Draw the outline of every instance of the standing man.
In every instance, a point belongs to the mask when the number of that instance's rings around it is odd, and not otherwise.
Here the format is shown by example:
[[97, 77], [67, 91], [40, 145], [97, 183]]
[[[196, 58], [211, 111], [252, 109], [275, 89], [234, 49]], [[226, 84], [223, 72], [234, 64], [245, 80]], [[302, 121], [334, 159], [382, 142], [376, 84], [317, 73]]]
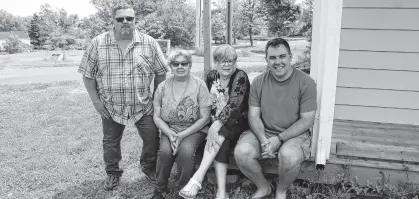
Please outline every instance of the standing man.
[[86, 50], [81, 61], [78, 71], [83, 74], [83, 81], [95, 108], [101, 114], [103, 130], [103, 156], [106, 167], [105, 169], [108, 176], [104, 184], [104, 190], [114, 190], [118, 186], [123, 170], [118, 166], [121, 159], [121, 151], [120, 142], [126, 125], [136, 125], [143, 142], [143, 147], [140, 162], [144, 173], [150, 181], [155, 182], [156, 161], [159, 144], [159, 132], [153, 120], [153, 91], [149, 90], [154, 75], [154, 91], [160, 82], [164, 81], [168, 68], [163, 54], [157, 42], [151, 37], [135, 30], [135, 13], [133, 7], [129, 5], [119, 5], [113, 9], [113, 27], [108, 31], [94, 38]]
[[271, 158], [278, 158], [278, 185], [276, 189], [276, 199], [285, 199], [288, 186], [297, 178], [300, 171], [301, 163], [305, 160], [310, 157], [311, 137], [309, 129], [313, 124], [317, 107], [316, 100], [316, 84], [313, 79], [303, 72], [292, 67], [291, 64], [292, 56], [288, 42], [281, 38], [276, 38], [269, 41], [265, 47], [267, 67], [267, 71], [255, 78], [251, 85], [249, 101], [249, 119], [250, 130], [243, 133], [235, 149], [234, 156], [237, 164], [243, 174], [257, 186], [257, 190], [252, 196], [252, 198], [269, 198], [275, 192], [263, 175], [261, 166], [258, 159]]

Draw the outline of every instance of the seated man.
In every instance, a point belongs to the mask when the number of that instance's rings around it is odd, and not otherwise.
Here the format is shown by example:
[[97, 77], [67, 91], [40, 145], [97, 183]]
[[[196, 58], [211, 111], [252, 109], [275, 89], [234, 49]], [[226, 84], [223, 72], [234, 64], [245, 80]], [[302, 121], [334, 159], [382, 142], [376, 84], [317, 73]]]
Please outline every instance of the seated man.
[[253, 194], [251, 198], [269, 198], [273, 195], [274, 191], [265, 178], [262, 172], [262, 168], [258, 160], [259, 159], [278, 157], [278, 185], [276, 189], [276, 199], [286, 199], [286, 188], [298, 177], [301, 163], [310, 156], [311, 135], [309, 129], [313, 125], [315, 114], [317, 108], [316, 99], [316, 84], [313, 79], [303, 72], [291, 66], [292, 55], [287, 41], [280, 38], [269, 40], [265, 48], [266, 53], [267, 71], [255, 78], [251, 85], [249, 100], [249, 119], [250, 130], [243, 133], [234, 151], [234, 156], [237, 164], [243, 174], [257, 186], [257, 191]]

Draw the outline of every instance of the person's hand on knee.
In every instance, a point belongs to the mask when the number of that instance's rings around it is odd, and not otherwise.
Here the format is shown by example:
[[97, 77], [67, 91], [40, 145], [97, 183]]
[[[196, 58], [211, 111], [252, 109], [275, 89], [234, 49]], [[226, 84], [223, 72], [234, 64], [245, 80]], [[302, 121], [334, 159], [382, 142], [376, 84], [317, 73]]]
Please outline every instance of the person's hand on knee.
[[218, 135], [217, 133], [216, 135], [210, 136], [207, 137], [207, 139], [206, 150], [209, 152], [215, 151], [214, 152], [218, 151], [221, 145], [220, 143], [219, 145], [218, 138], [219, 140]]
[[218, 133], [219, 129], [217, 126], [217, 125], [212, 124], [208, 131], [207, 138], [207, 142], [206, 149], [208, 152], [217, 151], [220, 147], [221, 144], [219, 144], [220, 140], [219, 135]]
[[281, 143], [278, 137], [274, 136], [270, 138], [269, 138], [267, 142], [264, 144], [262, 148], [263, 150], [261, 155], [262, 159], [269, 158], [275, 158], [278, 152], [277, 152], [281, 145]]

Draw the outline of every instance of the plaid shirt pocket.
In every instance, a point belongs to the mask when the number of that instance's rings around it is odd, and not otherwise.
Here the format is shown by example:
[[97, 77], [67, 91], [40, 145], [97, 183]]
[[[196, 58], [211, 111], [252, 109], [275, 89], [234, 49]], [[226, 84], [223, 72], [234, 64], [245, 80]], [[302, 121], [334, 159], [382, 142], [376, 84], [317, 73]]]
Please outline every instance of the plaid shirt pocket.
[[135, 67], [133, 74], [133, 82], [136, 82], [135, 91], [134, 91], [137, 98], [143, 103], [148, 103], [148, 100], [151, 100], [151, 95], [150, 86], [152, 82], [153, 78], [153, 72], [150, 65], [151, 62], [145, 56], [141, 55], [135, 57], [134, 64], [135, 64], [134, 69]]

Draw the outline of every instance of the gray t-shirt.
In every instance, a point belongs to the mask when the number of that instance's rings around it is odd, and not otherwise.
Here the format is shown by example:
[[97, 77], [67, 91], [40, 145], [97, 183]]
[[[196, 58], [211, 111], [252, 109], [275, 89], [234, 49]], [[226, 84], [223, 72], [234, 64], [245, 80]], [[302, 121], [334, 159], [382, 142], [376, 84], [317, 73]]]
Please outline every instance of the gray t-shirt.
[[310, 76], [297, 69], [293, 69], [292, 75], [287, 80], [280, 82], [275, 79], [269, 70], [258, 76], [252, 82], [250, 90], [249, 102], [249, 106], [260, 107], [261, 111], [261, 118], [265, 128], [265, 131], [269, 133], [277, 134], [282, 132], [288, 128], [300, 118], [300, 113], [315, 111], [317, 107], [316, 99], [317, 95], [316, 84]]
[[196, 122], [200, 117], [200, 108], [205, 108], [211, 106], [211, 98], [208, 90], [204, 82], [200, 79], [193, 75], [191, 75], [184, 93], [180, 99], [178, 100], [175, 99], [173, 93], [173, 77], [169, 78], [158, 85], [154, 98], [154, 107], [161, 107], [160, 112], [162, 120], [166, 122], [171, 129], [178, 133], [186, 129]]

